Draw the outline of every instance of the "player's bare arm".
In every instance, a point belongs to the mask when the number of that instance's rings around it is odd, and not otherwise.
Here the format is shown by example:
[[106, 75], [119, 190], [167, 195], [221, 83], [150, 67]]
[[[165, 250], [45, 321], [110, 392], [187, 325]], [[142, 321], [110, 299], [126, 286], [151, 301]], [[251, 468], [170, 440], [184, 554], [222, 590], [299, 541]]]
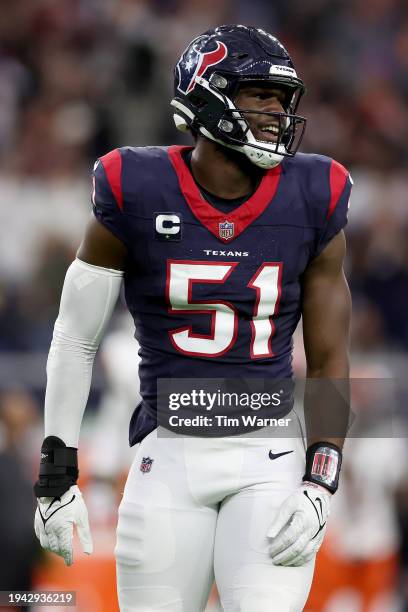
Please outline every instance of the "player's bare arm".
[[86, 263], [97, 266], [123, 271], [125, 270], [127, 258], [127, 250], [125, 245], [98, 221], [92, 215], [87, 226], [84, 237], [77, 252], [77, 258]]
[[349, 341], [351, 312], [351, 297], [343, 269], [343, 262], [346, 249], [345, 232], [341, 231], [308, 267], [304, 275], [302, 312], [304, 345], [307, 365], [307, 384], [305, 398], [305, 412], [307, 419], [307, 436], [308, 446], [322, 441], [322, 433], [324, 439], [342, 449], [347, 426], [348, 416]]

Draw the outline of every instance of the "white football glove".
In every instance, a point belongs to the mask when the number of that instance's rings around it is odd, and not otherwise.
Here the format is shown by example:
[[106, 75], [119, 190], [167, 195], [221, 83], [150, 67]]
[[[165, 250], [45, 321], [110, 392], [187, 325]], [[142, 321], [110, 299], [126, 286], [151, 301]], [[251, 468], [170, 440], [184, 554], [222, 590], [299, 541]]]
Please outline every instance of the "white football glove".
[[298, 566], [303, 565], [310, 561], [318, 551], [323, 540], [326, 528], [326, 521], [329, 515], [331, 493], [324, 488], [314, 484], [305, 482], [302, 486], [288, 497], [283, 503], [274, 522], [267, 532], [267, 536], [270, 541], [269, 553], [275, 565], [292, 566]]
[[40, 497], [35, 515], [34, 526], [36, 535], [40, 542], [42, 547], [64, 558], [67, 567], [73, 563], [73, 525], [75, 524], [84, 553], [91, 554], [93, 547], [86, 506], [78, 486], [74, 485], [60, 497]]

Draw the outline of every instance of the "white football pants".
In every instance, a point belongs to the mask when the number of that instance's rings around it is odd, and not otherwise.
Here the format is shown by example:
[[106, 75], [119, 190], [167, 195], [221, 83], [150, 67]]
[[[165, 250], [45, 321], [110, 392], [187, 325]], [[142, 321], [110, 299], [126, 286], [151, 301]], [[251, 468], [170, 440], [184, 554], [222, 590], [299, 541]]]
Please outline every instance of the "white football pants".
[[[116, 550], [118, 595], [121, 612], [201, 612], [205, 609], [214, 574], [223, 608], [227, 612], [299, 612], [303, 609], [310, 589], [315, 561], [301, 567], [274, 566], [268, 554], [266, 532], [282, 502], [300, 484], [305, 466], [305, 449], [298, 424], [288, 438], [259, 438], [237, 437], [210, 439], [187, 437], [158, 437], [157, 430], [148, 435], [140, 444], [130, 471], [119, 511]], [[152, 460], [150, 471], [140, 471], [143, 458]], [[270, 450], [275, 454], [293, 451], [273, 459], [268, 455]]]

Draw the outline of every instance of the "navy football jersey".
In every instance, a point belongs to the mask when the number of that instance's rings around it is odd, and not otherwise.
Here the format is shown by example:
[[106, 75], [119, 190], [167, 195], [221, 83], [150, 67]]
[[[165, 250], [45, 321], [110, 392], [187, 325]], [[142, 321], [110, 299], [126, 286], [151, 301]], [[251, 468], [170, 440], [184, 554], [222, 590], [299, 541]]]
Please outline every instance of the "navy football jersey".
[[292, 336], [301, 316], [302, 275], [308, 265], [346, 224], [351, 179], [345, 168], [335, 161], [323, 156], [299, 153], [266, 172], [256, 190], [244, 203], [228, 212], [222, 212], [204, 199], [181, 154], [190, 147], [173, 147], [118, 148], [98, 160], [94, 169], [94, 213], [97, 219], [125, 244], [129, 252], [129, 262], [124, 277], [126, 302], [134, 321], [141, 354], [140, 375], [142, 402], [133, 414], [130, 431], [130, 444], [138, 442], [156, 426], [156, 386], [158, 378], [245, 378], [288, 379], [292, 378]]

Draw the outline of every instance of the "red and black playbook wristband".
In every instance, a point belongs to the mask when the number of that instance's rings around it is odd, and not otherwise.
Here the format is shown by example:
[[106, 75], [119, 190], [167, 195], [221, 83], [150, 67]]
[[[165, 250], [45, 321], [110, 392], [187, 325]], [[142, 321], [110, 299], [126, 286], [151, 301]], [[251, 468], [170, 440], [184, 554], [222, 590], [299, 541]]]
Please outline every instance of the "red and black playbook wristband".
[[306, 455], [306, 470], [302, 480], [322, 486], [334, 494], [338, 487], [339, 478], [342, 461], [342, 452], [340, 448], [334, 444], [323, 441], [312, 444], [307, 450]]

